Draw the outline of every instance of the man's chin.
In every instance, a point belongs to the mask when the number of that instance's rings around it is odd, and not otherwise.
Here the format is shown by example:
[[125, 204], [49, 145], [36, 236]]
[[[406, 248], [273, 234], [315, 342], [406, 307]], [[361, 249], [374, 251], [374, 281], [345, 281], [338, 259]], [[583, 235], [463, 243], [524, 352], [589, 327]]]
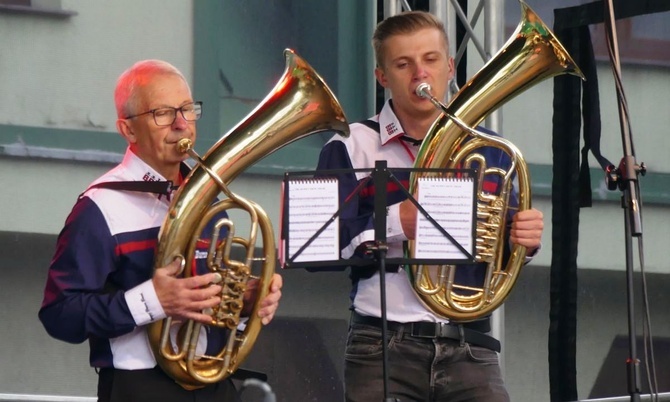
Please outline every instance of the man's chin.
[[440, 112], [431, 102], [430, 104], [426, 105], [422, 105], [419, 109], [419, 114], [425, 118], [437, 118], [437, 117]]
[[175, 153], [170, 157], [169, 158], [170, 163], [178, 164], [185, 161], [189, 159], [189, 155], [186, 153], [173, 152]]

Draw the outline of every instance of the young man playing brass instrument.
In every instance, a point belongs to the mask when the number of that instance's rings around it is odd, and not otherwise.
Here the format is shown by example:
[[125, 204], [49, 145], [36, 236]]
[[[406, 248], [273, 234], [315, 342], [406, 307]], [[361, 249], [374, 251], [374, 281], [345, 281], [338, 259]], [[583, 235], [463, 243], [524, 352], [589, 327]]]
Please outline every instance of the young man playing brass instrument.
[[[416, 93], [420, 84], [428, 84], [437, 99], [445, 99], [449, 81], [454, 77], [454, 61], [449, 55], [448, 42], [443, 24], [429, 13], [416, 11], [403, 13], [390, 17], [378, 25], [373, 36], [373, 43], [376, 59], [375, 75], [378, 82], [390, 92], [390, 97], [379, 114], [364, 122], [351, 124], [351, 135], [347, 138], [335, 136], [322, 148], [317, 169], [372, 169], [376, 160], [386, 160], [389, 168], [409, 168], [413, 166], [421, 142], [441, 112], [428, 100]], [[509, 401], [498, 363], [499, 342], [487, 334], [491, 330], [489, 318], [456, 326], [423, 305], [415, 293], [407, 273], [397, 266], [385, 268], [386, 315], [388, 322], [388, 390], [391, 397], [406, 401], [473, 401], [490, 402]], [[350, 401], [384, 401], [381, 321], [380, 274], [377, 267], [368, 268], [352, 267], [351, 317], [345, 359], [345, 400]], [[367, 243], [375, 240], [373, 227], [374, 193], [385, 189], [365, 188], [357, 199], [342, 211], [340, 222], [342, 259], [363, 255]], [[403, 258], [403, 242], [415, 237], [417, 209], [404, 193], [390, 184], [386, 190], [388, 197], [386, 225], [387, 258]], [[543, 215], [538, 209], [528, 209], [514, 214], [507, 230], [509, 242], [527, 247], [527, 256], [532, 256], [539, 247], [543, 228]], [[340, 197], [347, 197], [369, 173], [339, 174]], [[500, 153], [490, 151], [485, 154], [488, 167], [506, 163]]]

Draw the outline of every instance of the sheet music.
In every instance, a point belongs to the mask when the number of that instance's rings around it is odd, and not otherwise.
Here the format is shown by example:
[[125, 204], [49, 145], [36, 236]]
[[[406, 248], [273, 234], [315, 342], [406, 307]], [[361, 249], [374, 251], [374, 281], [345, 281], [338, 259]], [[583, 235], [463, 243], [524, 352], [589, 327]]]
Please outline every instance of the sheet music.
[[[330, 220], [337, 211], [339, 206], [338, 185], [337, 178], [329, 179], [314, 179], [288, 180], [288, 236], [288, 257], [292, 258], [323, 225]], [[335, 218], [303, 252], [292, 261], [296, 262], [329, 261], [340, 259], [339, 241], [339, 219]]]
[[[418, 202], [439, 225], [457, 242], [473, 256], [474, 234], [473, 230], [474, 210], [474, 179], [468, 178], [420, 177], [418, 181]], [[415, 258], [454, 259], [468, 258], [419, 211], [417, 215], [417, 227], [415, 243]]]

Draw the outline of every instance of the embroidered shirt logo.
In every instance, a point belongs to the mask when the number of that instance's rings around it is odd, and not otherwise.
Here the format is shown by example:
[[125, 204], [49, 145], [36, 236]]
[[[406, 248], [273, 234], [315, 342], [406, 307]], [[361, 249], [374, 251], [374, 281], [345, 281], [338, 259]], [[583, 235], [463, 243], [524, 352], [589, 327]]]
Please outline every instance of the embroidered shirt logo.
[[150, 182], [159, 181], [160, 179], [150, 172], [146, 172], [143, 177], [143, 181], [148, 181]]
[[387, 133], [387, 135], [391, 136], [398, 132], [399, 131], [394, 122], [390, 123], [385, 126], [385, 129]]
[[[146, 172], [142, 177], [143, 181], [148, 182], [157, 182], [162, 181], [161, 179], [154, 174], [150, 172]], [[170, 187], [167, 194], [162, 192], [158, 193], [158, 200], [161, 200], [164, 195], [169, 203], [170, 202], [172, 193], [175, 189], [174, 187]]]

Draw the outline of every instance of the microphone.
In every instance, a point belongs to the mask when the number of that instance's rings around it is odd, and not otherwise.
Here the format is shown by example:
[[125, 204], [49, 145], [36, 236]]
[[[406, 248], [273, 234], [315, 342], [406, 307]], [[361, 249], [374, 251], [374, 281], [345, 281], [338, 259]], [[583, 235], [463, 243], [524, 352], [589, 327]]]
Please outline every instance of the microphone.
[[425, 83], [421, 83], [416, 87], [415, 92], [417, 96], [428, 99], [434, 98], [430, 92], [432, 88], [431, 88], [430, 84], [423, 82]]
[[430, 100], [436, 108], [442, 112], [446, 117], [450, 119], [460, 128], [465, 131], [469, 132], [474, 135], [482, 136], [486, 136], [487, 139], [494, 138], [478, 131], [470, 127], [459, 118], [455, 116], [449, 112], [447, 106], [441, 102], [431, 94], [431, 88], [430, 84], [423, 82], [418, 85], [415, 89], [416, 96]]

